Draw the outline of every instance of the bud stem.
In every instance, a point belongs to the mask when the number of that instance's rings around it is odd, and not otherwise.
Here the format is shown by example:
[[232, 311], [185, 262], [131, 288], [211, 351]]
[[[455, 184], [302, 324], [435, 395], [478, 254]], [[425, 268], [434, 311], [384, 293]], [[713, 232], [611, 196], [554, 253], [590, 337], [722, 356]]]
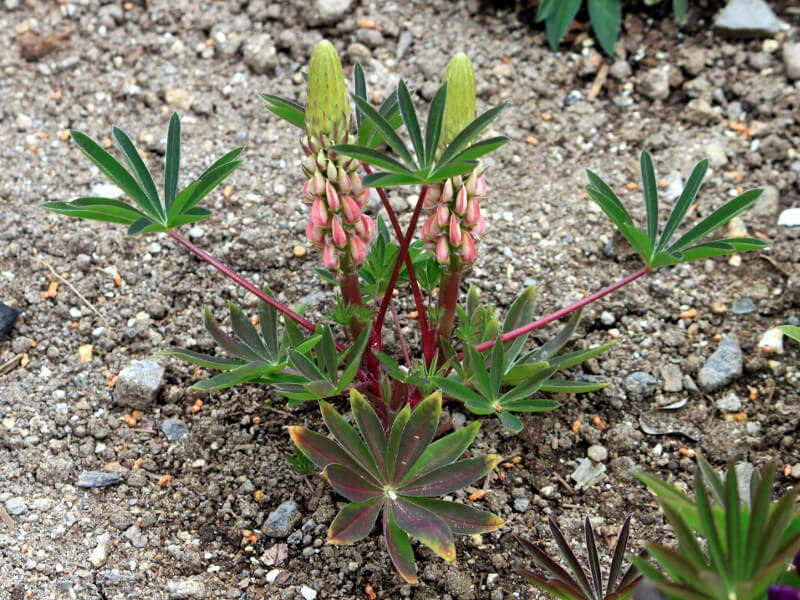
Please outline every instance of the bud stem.
[[439, 293], [438, 306], [441, 316], [439, 323], [435, 330], [436, 339], [436, 343], [439, 353], [439, 364], [443, 364], [446, 360], [441, 345], [441, 339], [449, 340], [453, 329], [456, 310], [458, 302], [459, 290], [463, 269], [458, 268], [454, 270], [445, 269], [443, 275], [443, 281]]

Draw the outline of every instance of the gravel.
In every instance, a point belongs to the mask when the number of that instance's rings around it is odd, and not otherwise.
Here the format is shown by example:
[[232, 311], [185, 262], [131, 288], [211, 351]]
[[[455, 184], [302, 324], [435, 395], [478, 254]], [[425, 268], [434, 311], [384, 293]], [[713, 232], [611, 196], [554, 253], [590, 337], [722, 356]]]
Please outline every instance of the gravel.
[[724, 338], [715, 352], [711, 355], [698, 374], [698, 384], [703, 391], [713, 391], [726, 385], [742, 374], [742, 354], [738, 339], [735, 335], [729, 335]]
[[122, 369], [117, 377], [115, 389], [115, 397], [118, 403], [129, 408], [143, 410], [149, 408], [156, 398], [161, 387], [164, 374], [164, 367], [151, 360], [133, 360], [129, 366]]

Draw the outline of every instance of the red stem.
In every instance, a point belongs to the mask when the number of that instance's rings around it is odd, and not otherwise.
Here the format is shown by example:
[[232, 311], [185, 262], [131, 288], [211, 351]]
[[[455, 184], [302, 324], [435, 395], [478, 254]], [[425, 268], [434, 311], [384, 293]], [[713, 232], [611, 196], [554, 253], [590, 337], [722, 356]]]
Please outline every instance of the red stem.
[[[430, 330], [424, 303], [411, 261], [410, 256], [406, 255], [405, 260], [416, 308], [419, 315], [420, 329], [423, 350], [423, 354], [428, 362], [433, 356], [433, 351], [435, 346], [433, 336]], [[393, 228], [399, 242], [403, 241], [403, 235], [401, 227], [393, 210], [384, 189], [380, 187], [375, 188], [379, 196], [385, 209]], [[368, 174], [373, 173], [368, 164], [362, 163], [366, 173]]]
[[[577, 302], [519, 328], [511, 331], [501, 336], [501, 340], [504, 342], [512, 340], [561, 318], [587, 305], [624, 286], [649, 272], [649, 267], [645, 266], [639, 270], [612, 284], [588, 296]], [[475, 346], [475, 349], [480, 352], [488, 349], [492, 347], [496, 340], [491, 340]]]
[[170, 230], [167, 234], [200, 258], [214, 267], [222, 273], [255, 295], [260, 299], [266, 302], [311, 332], [315, 331], [315, 325], [299, 315], [267, 294], [256, 286], [209, 254], [178, 234], [174, 230]]
[[[387, 286], [387, 289], [381, 303], [379, 310], [373, 329], [373, 340], [377, 342], [377, 346], [380, 350], [380, 334], [386, 314], [400, 271], [402, 264], [408, 257], [408, 251], [421, 211], [423, 202], [429, 186], [425, 184], [421, 189], [419, 197], [406, 232], [405, 238], [403, 238], [399, 251], [398, 259], [395, 264]], [[424, 313], [420, 313], [420, 317], [423, 317], [422, 323], [424, 319]], [[426, 350], [423, 345], [423, 352]]]
[[393, 302], [391, 302], [390, 305], [394, 322], [397, 330], [399, 342], [407, 365], [411, 368], [411, 360], [409, 356], [406, 343], [402, 331], [397, 312]]

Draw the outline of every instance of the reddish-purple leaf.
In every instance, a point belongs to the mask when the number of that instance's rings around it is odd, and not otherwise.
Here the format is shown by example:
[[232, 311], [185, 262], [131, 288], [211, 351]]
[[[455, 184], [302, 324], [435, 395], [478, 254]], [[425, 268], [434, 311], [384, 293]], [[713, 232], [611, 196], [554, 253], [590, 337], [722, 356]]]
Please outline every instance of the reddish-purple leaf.
[[324, 422], [338, 443], [375, 478], [379, 480], [380, 476], [376, 463], [364, 443], [358, 435], [355, 430], [333, 406], [327, 402], [321, 400], [320, 408]]
[[387, 481], [393, 481], [397, 462], [397, 458], [400, 441], [402, 437], [403, 430], [410, 417], [411, 411], [407, 403], [400, 412], [396, 415], [391, 428], [385, 455], [385, 462], [387, 473]]
[[380, 509], [383, 504], [380, 497], [360, 503], [350, 503], [343, 508], [334, 519], [329, 529], [328, 536], [329, 542], [333, 544], [348, 544], [356, 542], [366, 537], [373, 529]]
[[[546, 571], [551, 575], [553, 579], [558, 580], [567, 584], [572, 588], [578, 589], [580, 586], [569, 574], [540, 547], [527, 539], [514, 535], [515, 538], [532, 557], [538, 566]], [[550, 579], [548, 576], [542, 579]]]
[[404, 428], [399, 445], [395, 468], [394, 482], [400, 481], [421, 456], [432, 440], [438, 426], [442, 403], [441, 393], [437, 391], [420, 402], [414, 410]]
[[445, 521], [453, 534], [471, 535], [490, 532], [504, 526], [504, 521], [490, 512], [477, 509], [460, 503], [420, 497], [408, 497], [404, 499], [437, 515]]
[[441, 518], [432, 512], [407, 500], [401, 496], [398, 496], [390, 502], [392, 509], [392, 514], [398, 526], [407, 533], [427, 546], [446, 561], [453, 562], [456, 556], [453, 535], [446, 522]]
[[466, 450], [474, 439], [480, 426], [480, 422], [476, 421], [471, 424], [434, 442], [425, 450], [420, 458], [403, 478], [400, 485], [410, 480], [414, 477], [418, 477], [439, 467], [456, 461]]
[[399, 494], [414, 496], [432, 497], [444, 495], [463, 488], [485, 475], [498, 464], [500, 458], [495, 454], [462, 460], [443, 466], [431, 472], [414, 479], [397, 490]]
[[407, 534], [398, 527], [394, 520], [391, 510], [391, 506], [386, 502], [383, 513], [383, 530], [385, 542], [391, 559], [401, 576], [407, 583], [414, 584], [418, 582], [413, 552]]
[[350, 469], [365, 478], [373, 479], [343, 448], [327, 437], [299, 426], [293, 426], [289, 428], [290, 435], [294, 443], [318, 468], [323, 469], [331, 464], [340, 464]]
[[338, 464], [331, 464], [325, 468], [323, 475], [337, 492], [352, 502], [360, 503], [376, 497], [382, 496], [382, 489], [371, 483], [351, 470]]
[[384, 464], [384, 458], [386, 450], [386, 434], [380, 420], [374, 410], [361, 394], [353, 388], [351, 391], [351, 407], [354, 417], [362, 436], [378, 467], [385, 479], [386, 477], [386, 470]]
[[561, 581], [545, 577], [523, 568], [517, 568], [513, 571], [523, 576], [540, 589], [551, 594], [555, 597], [564, 600], [586, 600], [588, 597], [578, 590]]

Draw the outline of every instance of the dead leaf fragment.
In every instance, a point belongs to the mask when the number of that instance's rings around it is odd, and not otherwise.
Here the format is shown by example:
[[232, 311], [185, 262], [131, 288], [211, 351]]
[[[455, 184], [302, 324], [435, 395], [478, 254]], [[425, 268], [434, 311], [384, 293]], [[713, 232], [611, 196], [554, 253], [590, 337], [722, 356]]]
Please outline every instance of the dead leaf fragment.
[[92, 344], [86, 344], [82, 345], [78, 348], [78, 354], [81, 362], [88, 362], [92, 360]]
[[280, 543], [274, 545], [265, 551], [263, 555], [260, 558], [261, 562], [266, 566], [277, 566], [284, 562], [288, 557], [288, 544]]

